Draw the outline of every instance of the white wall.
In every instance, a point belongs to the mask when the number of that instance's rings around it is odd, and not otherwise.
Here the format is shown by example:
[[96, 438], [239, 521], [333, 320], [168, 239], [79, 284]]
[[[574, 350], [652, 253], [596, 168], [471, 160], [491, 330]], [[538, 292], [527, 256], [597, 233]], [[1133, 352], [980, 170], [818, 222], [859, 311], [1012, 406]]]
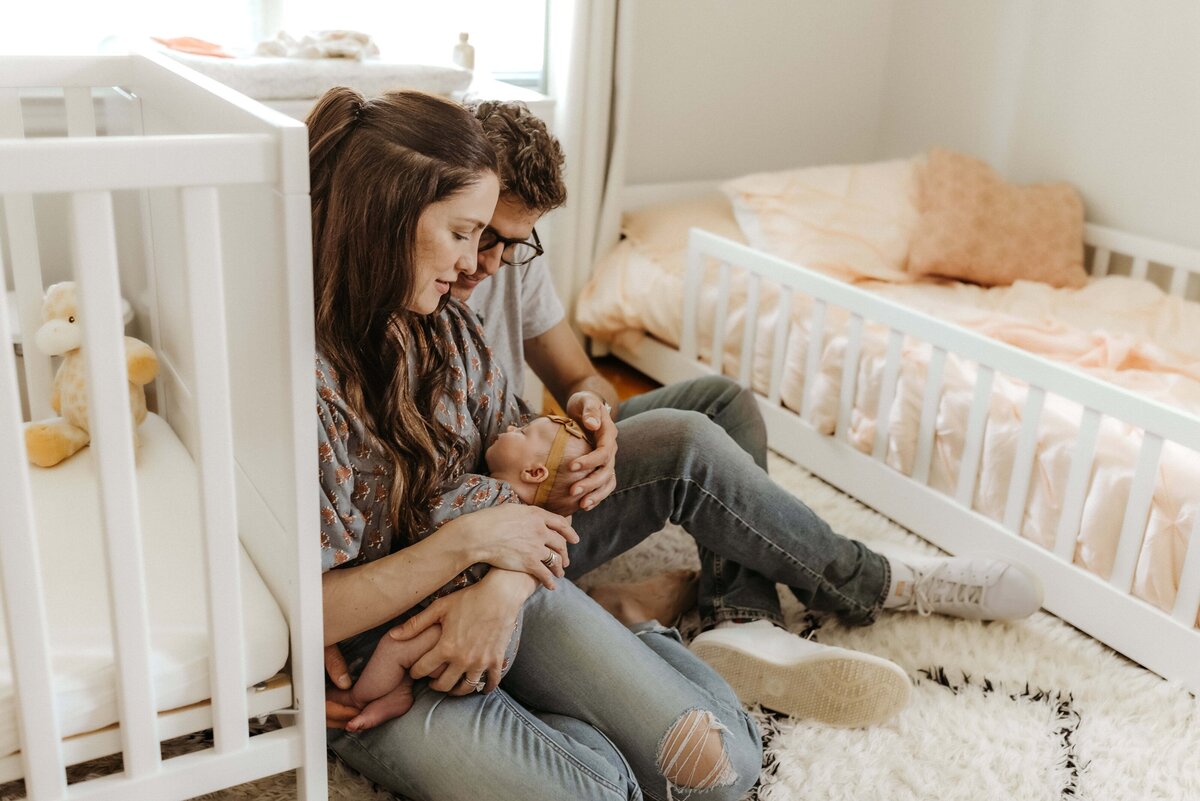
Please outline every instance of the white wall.
[[937, 142], [979, 155], [1017, 182], [1067, 179], [1081, 189], [1089, 219], [1191, 246], [1200, 246], [1200, 4], [1191, 0], [1089, 0], [1085, 3], [1072, 0], [905, 0], [894, 7], [886, 96], [878, 152], [882, 156], [905, 155]]
[[626, 169], [627, 184], [727, 177], [758, 170], [912, 155], [936, 143], [977, 154], [1014, 181], [1069, 180], [1081, 190], [1091, 220], [1200, 248], [1200, 2], [1193, 0], [778, 0], [626, 0], [636, 7]]
[[631, 92], [626, 172], [628, 183], [664, 182], [730, 177], [753, 171], [841, 161], [869, 159], [877, 143], [892, 6], [891, 0], [856, 0], [848, 2], [821, 0], [624, 0], [633, 3], [636, 15], [632, 60], [635, 85], [618, 89]]

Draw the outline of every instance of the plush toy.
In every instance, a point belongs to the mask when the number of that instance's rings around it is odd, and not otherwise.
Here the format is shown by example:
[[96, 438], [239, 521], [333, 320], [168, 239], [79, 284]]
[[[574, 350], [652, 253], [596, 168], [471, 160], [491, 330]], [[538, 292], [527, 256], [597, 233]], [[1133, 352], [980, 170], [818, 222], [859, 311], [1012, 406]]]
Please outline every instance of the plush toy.
[[[25, 438], [28, 457], [33, 464], [44, 467], [55, 465], [77, 452], [90, 442], [86, 366], [81, 350], [83, 335], [78, 315], [75, 282], [63, 282], [50, 286], [46, 292], [42, 309], [43, 322], [35, 337], [37, 347], [47, 355], [64, 357], [54, 377], [50, 404], [60, 417], [28, 423], [25, 429]], [[146, 401], [143, 387], [155, 378], [158, 368], [157, 357], [149, 345], [135, 338], [125, 337], [125, 348], [131, 411], [133, 420], [135, 448], [138, 444], [137, 427], [146, 416]]]

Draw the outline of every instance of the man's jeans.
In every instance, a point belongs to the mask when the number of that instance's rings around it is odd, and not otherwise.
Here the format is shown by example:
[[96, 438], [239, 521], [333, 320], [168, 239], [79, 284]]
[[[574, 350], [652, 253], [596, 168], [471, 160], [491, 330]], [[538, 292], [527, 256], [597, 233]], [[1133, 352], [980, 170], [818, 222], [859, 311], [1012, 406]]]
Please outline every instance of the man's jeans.
[[729, 619], [764, 619], [783, 622], [775, 583], [786, 584], [809, 609], [835, 612], [848, 623], [871, 623], [881, 606], [890, 582], [888, 562], [861, 544], [838, 535], [810, 509], [766, 475], [766, 432], [753, 394], [729, 379], [715, 376], [669, 386], [625, 401], [618, 409], [617, 487], [595, 510], [576, 513], [572, 522], [582, 541], [570, 548], [569, 578], [576, 578], [636, 545], [669, 522], [683, 526], [698, 542], [701, 561], [700, 610], [704, 627]]
[[[363, 733], [328, 730], [328, 744], [343, 761], [376, 783], [416, 801], [540, 800], [585, 799], [592, 801], [661, 800], [668, 797], [667, 784], [657, 764], [667, 734], [684, 715], [698, 709], [713, 713], [732, 772], [712, 788], [693, 791], [672, 785], [672, 798], [734, 801], [743, 797], [759, 777], [762, 756], [760, 732], [723, 679], [684, 647], [675, 631], [651, 622], [628, 630], [568, 580], [559, 580], [555, 590], [537, 589], [525, 604], [523, 632], [515, 660], [497, 691], [454, 698], [430, 689], [426, 680], [415, 682], [415, 705], [404, 715]], [[370, 657], [375, 641], [361, 638], [346, 649], [351, 662]]]

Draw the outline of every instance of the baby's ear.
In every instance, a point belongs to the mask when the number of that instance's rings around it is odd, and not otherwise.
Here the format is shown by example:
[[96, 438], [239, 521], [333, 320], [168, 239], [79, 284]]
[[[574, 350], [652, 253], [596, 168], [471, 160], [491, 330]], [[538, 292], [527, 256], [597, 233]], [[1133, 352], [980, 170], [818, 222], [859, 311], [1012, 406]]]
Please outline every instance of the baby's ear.
[[549, 473], [548, 469], [545, 465], [537, 464], [523, 470], [521, 474], [522, 479], [526, 482], [534, 484], [539, 484], [545, 480]]

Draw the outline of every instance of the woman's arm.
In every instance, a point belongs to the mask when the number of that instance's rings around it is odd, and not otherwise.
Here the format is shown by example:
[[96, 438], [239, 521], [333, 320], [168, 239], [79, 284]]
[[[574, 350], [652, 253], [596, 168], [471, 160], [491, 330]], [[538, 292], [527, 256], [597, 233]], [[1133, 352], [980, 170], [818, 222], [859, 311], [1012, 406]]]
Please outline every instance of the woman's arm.
[[325, 645], [329, 645], [382, 624], [411, 608], [438, 589], [447, 581], [477, 561], [471, 551], [471, 538], [457, 535], [466, 517], [449, 523], [427, 538], [385, 557], [357, 566], [326, 571], [322, 579]]
[[[327, 571], [323, 578], [325, 644], [331, 644], [386, 622], [416, 605], [472, 564], [483, 563], [532, 576], [533, 586], [538, 582], [553, 590], [555, 576], [562, 577], [562, 569], [568, 562], [566, 544], [580, 541], [567, 519], [538, 507], [515, 504], [504, 504], [463, 515], [446, 523], [431, 535], [388, 556], [361, 565]], [[560, 556], [553, 570], [542, 562], [552, 551]]]

